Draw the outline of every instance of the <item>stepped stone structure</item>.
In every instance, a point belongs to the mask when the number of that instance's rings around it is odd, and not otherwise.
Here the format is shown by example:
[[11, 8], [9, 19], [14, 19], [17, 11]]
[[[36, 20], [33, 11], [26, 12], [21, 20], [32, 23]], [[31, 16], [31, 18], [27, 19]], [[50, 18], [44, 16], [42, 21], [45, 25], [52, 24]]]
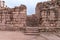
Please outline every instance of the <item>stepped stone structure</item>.
[[26, 26], [26, 19], [27, 13], [26, 15], [27, 9], [25, 5], [23, 5], [17, 6], [13, 8], [6, 7], [5, 5], [5, 1], [0, 0], [0, 28], [4, 29], [2, 30], [7, 29], [7, 30], [10, 29], [15, 28], [16, 29], [21, 28]]
[[[5, 5], [5, 1], [0, 0], [0, 29], [6, 30], [4, 29], [10, 30], [14, 30], [12, 29], [19, 30], [21, 29], [19, 28], [30, 27], [28, 28], [32, 27], [60, 27], [60, 0], [53, 0], [45, 2], [41, 2], [37, 3], [35, 10], [35, 14], [29, 15], [27, 15], [27, 7], [24, 5], [17, 6], [13, 8], [10, 8]], [[35, 30], [35, 29], [36, 28], [32, 29]], [[30, 29], [28, 29], [28, 30], [29, 30]], [[38, 29], [37, 28], [37, 30], [38, 30]]]
[[35, 9], [36, 9], [36, 15], [38, 19], [39, 23], [39, 26], [44, 27], [60, 27], [60, 0], [50, 0], [52, 1], [42, 2], [38, 3]]

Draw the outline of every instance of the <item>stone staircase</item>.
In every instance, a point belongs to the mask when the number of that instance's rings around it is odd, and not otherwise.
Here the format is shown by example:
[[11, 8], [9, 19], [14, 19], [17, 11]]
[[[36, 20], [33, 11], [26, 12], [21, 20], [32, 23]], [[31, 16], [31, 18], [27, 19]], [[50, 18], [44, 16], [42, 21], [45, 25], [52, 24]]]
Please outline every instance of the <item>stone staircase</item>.
[[24, 33], [24, 34], [31, 35], [39, 35], [39, 31], [38, 27], [26, 27]]

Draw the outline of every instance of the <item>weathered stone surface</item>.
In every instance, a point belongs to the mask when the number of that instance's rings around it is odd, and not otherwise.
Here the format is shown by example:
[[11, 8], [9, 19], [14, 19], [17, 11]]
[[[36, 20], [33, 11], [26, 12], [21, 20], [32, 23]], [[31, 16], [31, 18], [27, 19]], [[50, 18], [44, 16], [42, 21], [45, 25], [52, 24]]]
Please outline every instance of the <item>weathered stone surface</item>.
[[[43, 24], [42, 27], [43, 25], [47, 27], [48, 26], [44, 24], [47, 24], [51, 27], [60, 27], [60, 26], [56, 26], [60, 24], [59, 23], [58, 21], [60, 21], [59, 18], [60, 20], [59, 14], [60, 16], [60, 11], [59, 13], [60, 9], [59, 11], [60, 7], [59, 5], [60, 1], [58, 0], [52, 0], [50, 1], [37, 3], [36, 8], [36, 15], [38, 19], [38, 22], [40, 19], [40, 24], [38, 25], [41, 25], [41, 21], [43, 21], [42, 24]], [[59, 2], [58, 3], [58, 1], [59, 1]]]

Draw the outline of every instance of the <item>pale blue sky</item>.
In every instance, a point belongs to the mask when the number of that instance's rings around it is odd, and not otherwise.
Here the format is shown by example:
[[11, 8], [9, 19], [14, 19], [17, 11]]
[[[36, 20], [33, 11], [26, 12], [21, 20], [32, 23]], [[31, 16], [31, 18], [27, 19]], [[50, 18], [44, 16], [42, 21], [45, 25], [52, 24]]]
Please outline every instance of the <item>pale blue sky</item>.
[[43, 2], [48, 0], [5, 0], [7, 6], [10, 7], [18, 6], [22, 4], [26, 5], [27, 7], [27, 14], [30, 15], [34, 13], [35, 11], [36, 4], [39, 2]]

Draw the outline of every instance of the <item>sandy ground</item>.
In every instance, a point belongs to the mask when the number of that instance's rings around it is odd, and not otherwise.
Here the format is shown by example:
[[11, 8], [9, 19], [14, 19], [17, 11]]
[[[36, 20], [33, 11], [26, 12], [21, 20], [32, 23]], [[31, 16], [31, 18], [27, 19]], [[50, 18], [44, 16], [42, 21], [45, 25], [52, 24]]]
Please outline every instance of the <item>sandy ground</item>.
[[36, 36], [31, 36], [25, 35], [21, 32], [17, 32], [7, 31], [0, 31], [0, 40], [29, 40], [35, 37]]
[[25, 34], [21, 32], [17, 32], [7, 31], [0, 31], [0, 40], [60, 40], [60, 33], [54, 33], [56, 34], [52, 33], [39, 33], [41, 34], [37, 36], [35, 35], [23, 35]]

